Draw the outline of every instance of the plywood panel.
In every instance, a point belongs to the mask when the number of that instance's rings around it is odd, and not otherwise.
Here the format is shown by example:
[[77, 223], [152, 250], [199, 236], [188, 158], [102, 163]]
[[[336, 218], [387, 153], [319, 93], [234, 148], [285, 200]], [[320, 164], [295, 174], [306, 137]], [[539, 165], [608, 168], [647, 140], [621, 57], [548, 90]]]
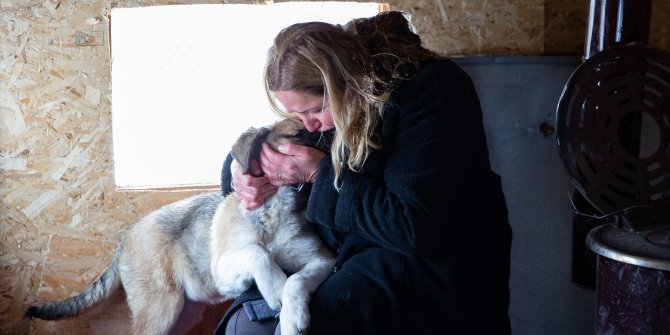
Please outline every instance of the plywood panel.
[[514, 1], [510, 0], [463, 0], [459, 1], [441, 0], [417, 0], [419, 1], [392, 2], [399, 9], [412, 14], [417, 31], [421, 35], [426, 46], [442, 53], [453, 56], [468, 55], [505, 54], [528, 55], [541, 54], [543, 45], [544, 9], [543, 0]]
[[655, 47], [668, 51], [670, 51], [670, 1], [664, 0], [652, 0], [652, 11], [650, 28], [649, 39], [649, 44]]
[[554, 0], [545, 2], [545, 29], [544, 54], [551, 55], [579, 55], [583, 54], [584, 48], [586, 28], [589, 6], [589, 0]]
[[[590, 0], [550, 0], [545, 2], [545, 15], [546, 19], [544, 48], [543, 55], [583, 55], [585, 41]], [[670, 7], [670, 2], [654, 0], [652, 4], [652, 11], [649, 35], [649, 45], [665, 50], [670, 50]]]

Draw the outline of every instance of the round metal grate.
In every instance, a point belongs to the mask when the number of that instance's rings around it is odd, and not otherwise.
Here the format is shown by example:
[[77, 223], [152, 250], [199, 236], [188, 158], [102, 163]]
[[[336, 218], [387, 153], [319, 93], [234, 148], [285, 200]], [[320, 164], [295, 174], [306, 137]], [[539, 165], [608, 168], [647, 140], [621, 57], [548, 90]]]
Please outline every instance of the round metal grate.
[[557, 108], [557, 143], [562, 162], [571, 176], [576, 187], [593, 206], [605, 215], [620, 213], [632, 208], [651, 206], [670, 202], [670, 53], [643, 45], [632, 45], [609, 48], [586, 60], [571, 76], [565, 87]]

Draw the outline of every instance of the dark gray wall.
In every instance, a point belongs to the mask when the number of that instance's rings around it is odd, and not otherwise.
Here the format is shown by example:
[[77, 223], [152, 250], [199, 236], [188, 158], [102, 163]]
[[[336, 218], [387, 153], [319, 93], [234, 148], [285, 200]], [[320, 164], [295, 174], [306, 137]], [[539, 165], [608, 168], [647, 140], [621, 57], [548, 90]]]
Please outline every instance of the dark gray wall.
[[511, 297], [510, 315], [514, 335], [570, 335], [593, 334], [595, 293], [575, 286], [570, 282], [572, 218], [568, 195], [572, 189], [571, 183], [558, 155], [555, 134], [546, 134], [541, 129], [541, 124], [554, 128], [556, 106], [569, 76], [582, 62], [576, 57], [469, 57], [455, 59], [471, 76], [479, 93], [484, 113], [484, 120], [493, 168], [501, 175], [513, 232], [512, 263], [510, 283]]

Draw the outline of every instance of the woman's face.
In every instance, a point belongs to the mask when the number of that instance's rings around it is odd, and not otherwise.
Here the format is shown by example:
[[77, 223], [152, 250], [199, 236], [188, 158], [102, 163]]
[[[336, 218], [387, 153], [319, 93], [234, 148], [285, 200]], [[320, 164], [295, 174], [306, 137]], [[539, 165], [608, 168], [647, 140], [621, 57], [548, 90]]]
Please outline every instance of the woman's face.
[[287, 112], [295, 114], [303, 123], [309, 132], [333, 130], [334, 126], [329, 106], [326, 104], [326, 100], [323, 96], [315, 95], [299, 91], [289, 90], [287, 91], [273, 91], [275, 96], [283, 106]]

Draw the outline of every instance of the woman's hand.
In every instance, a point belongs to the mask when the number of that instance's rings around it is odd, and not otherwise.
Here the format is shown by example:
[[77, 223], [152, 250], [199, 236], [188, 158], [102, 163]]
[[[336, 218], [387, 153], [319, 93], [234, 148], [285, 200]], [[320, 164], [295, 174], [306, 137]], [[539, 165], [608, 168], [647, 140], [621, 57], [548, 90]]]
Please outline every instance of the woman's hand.
[[275, 151], [267, 144], [263, 142], [263, 149], [260, 155], [261, 159], [261, 167], [270, 184], [277, 186], [300, 183], [312, 183], [316, 175], [320, 162], [326, 155], [326, 154], [319, 150], [311, 147], [292, 144], [283, 144], [278, 146], [279, 151]]
[[277, 186], [271, 184], [265, 176], [255, 177], [262, 174], [262, 171], [258, 162], [253, 160], [250, 164], [248, 173], [243, 173], [240, 164], [234, 160], [231, 164], [231, 174], [232, 180], [231, 185], [236, 194], [239, 196], [245, 209], [250, 210], [258, 208], [265, 200], [269, 196], [275, 193], [277, 189]]

